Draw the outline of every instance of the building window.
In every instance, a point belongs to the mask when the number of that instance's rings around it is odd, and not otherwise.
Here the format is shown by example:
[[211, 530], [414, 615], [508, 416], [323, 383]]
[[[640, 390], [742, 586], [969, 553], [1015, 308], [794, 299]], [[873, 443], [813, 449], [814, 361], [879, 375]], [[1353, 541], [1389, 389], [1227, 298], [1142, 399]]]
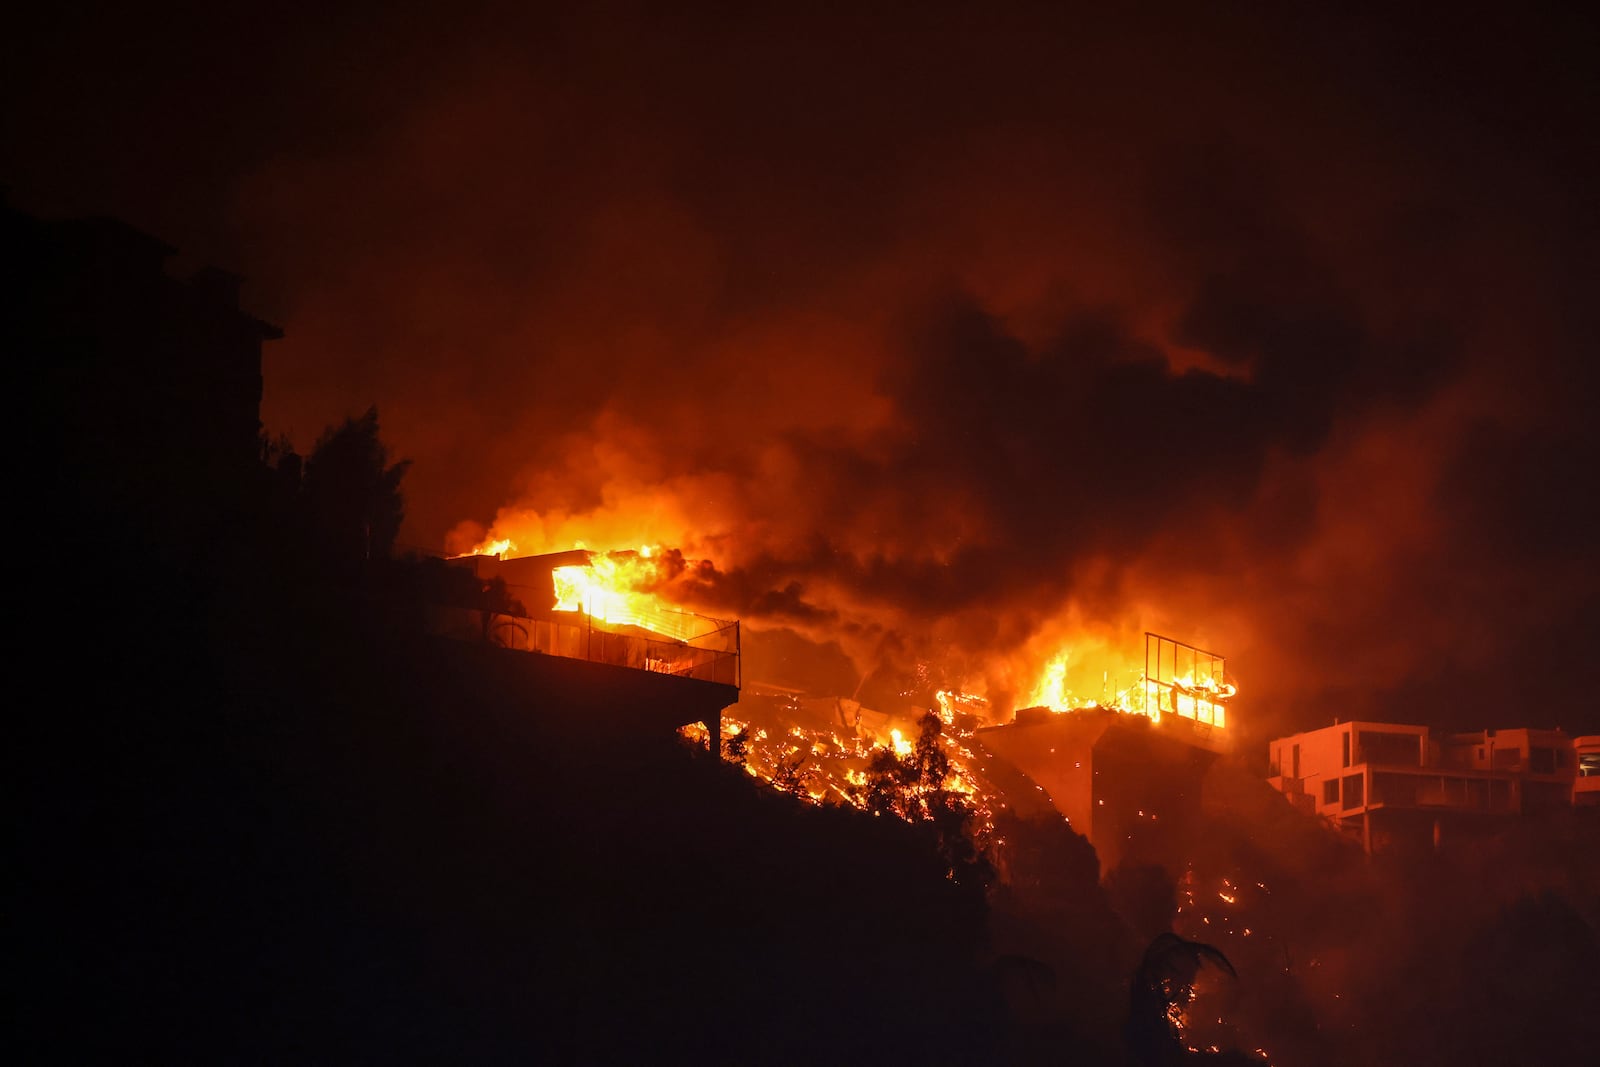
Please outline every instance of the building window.
[[1292, 746], [1292, 768], [1291, 777], [1298, 779], [1300, 776], [1300, 746], [1296, 744]]
[[1348, 768], [1351, 764], [1351, 733], [1347, 729], [1342, 735], [1343, 766]]
[[1418, 798], [1417, 780], [1415, 776], [1404, 774], [1387, 774], [1373, 773], [1371, 782], [1372, 794], [1369, 799], [1370, 803], [1396, 806], [1415, 807]]
[[1339, 780], [1335, 778], [1324, 781], [1323, 788], [1323, 805], [1336, 805], [1339, 801]]
[[1362, 806], [1364, 802], [1364, 775], [1357, 774], [1344, 777], [1342, 808], [1348, 810]]
[[1530, 747], [1529, 754], [1529, 767], [1531, 772], [1537, 774], [1553, 774], [1556, 768], [1555, 755], [1555, 749], [1548, 747]]
[[1371, 731], [1364, 730], [1360, 736], [1362, 762], [1373, 764], [1411, 766], [1421, 766], [1420, 740], [1418, 734]]

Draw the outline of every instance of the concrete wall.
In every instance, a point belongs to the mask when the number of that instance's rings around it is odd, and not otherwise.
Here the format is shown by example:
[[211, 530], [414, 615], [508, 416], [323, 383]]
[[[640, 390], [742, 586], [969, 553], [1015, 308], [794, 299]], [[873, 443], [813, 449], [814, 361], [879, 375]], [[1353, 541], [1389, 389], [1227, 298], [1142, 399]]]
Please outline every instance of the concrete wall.
[[1343, 723], [1273, 741], [1269, 746], [1269, 759], [1274, 773], [1269, 780], [1274, 787], [1288, 794], [1303, 794], [1311, 798], [1309, 807], [1320, 813], [1339, 810], [1339, 800], [1325, 804], [1325, 782], [1342, 779], [1349, 766], [1344, 755], [1348, 738], [1352, 748], [1350, 763], [1354, 761], [1353, 740], [1354, 723]]
[[1111, 723], [1105, 715], [1090, 713], [1047, 714], [1037, 719], [978, 731], [975, 738], [991, 751], [1013, 764], [1048, 793], [1054, 806], [1070, 823], [1077, 832], [1093, 840], [1094, 806], [1094, 745]]
[[982, 745], [1023, 772], [1049, 794], [1053, 806], [1095, 847], [1103, 872], [1126, 860], [1158, 860], [1169, 854], [1172, 843], [1183, 836], [1200, 804], [1201, 779], [1218, 754], [1191, 742], [1189, 729], [1169, 729], [1146, 718], [1105, 710], [1084, 709], [1060, 714], [1047, 713], [1020, 717], [1017, 723], [979, 731], [976, 736]]

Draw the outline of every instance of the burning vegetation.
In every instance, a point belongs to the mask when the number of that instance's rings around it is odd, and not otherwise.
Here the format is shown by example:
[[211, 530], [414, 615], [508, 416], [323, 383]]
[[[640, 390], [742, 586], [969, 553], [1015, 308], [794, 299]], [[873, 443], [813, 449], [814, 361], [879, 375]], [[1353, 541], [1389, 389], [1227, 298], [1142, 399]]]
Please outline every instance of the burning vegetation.
[[[1225, 738], [1227, 705], [1237, 692], [1221, 656], [1157, 635], [1146, 635], [1143, 663], [1132, 657], [1108, 658], [1099, 693], [1083, 696], [1080, 679], [1090, 668], [1068, 648], [1051, 655], [1039, 666], [1021, 710], [957, 686], [932, 684], [940, 672], [923, 666], [876, 708], [856, 695], [822, 695], [756, 682], [745, 685], [740, 701], [719, 718], [716, 745], [723, 758], [772, 788], [811, 805], [851, 809], [923, 828], [936, 847], [949, 881], [985, 887], [1005, 882], [1018, 860], [1008, 835], [1025, 836], [1029, 819], [1065, 825], [1071, 821], [1045, 788], [985, 742], [984, 735], [1009, 721], [1083, 721], [1097, 730], [1118, 722], [1156, 730], [1163, 722], [1183, 724], [1185, 744], [1200, 738], [1217, 747]], [[553, 616], [576, 617], [605, 630], [638, 630], [669, 641], [692, 640], [696, 616], [677, 602], [699, 571], [676, 551], [649, 545], [607, 553], [579, 549], [577, 562], [549, 555]], [[1192, 981], [1173, 997], [1172, 1035], [1215, 1033], [1216, 1028], [1194, 1027], [1181, 1011], [1193, 996]], [[485, 542], [467, 556], [517, 559], [513, 540]], [[683, 737], [697, 746], [711, 746], [708, 726], [697, 722], [680, 728]], [[1212, 919], [1195, 911], [1191, 892], [1185, 889], [1189, 916], [1202, 935]], [[1155, 825], [1159, 806], [1147, 803], [1132, 814]], [[1182, 828], [1181, 812], [1173, 806], [1170, 821]]]
[[[936, 672], [924, 666], [881, 708], [853, 696], [823, 695], [753, 683], [719, 726], [718, 747], [727, 757], [780, 790], [818, 804], [842, 804], [881, 815], [940, 823], [949, 842], [964, 834], [972, 857], [987, 854], [994, 835], [994, 815], [1009, 806], [1005, 791], [994, 782], [993, 756], [976, 737], [978, 731], [1007, 721], [1012, 709], [980, 693], [928, 684]], [[1085, 698], [1074, 691], [1070, 680], [1082, 675], [1069, 648], [1053, 654], [1038, 668], [1023, 710], [1027, 715], [1112, 712], [1160, 724], [1165, 717], [1185, 720], [1209, 733], [1226, 729], [1226, 704], [1238, 690], [1226, 676], [1223, 656], [1147, 633], [1142, 665], [1128, 656], [1101, 670], [1102, 692]], [[685, 561], [680, 551], [654, 546], [595, 553], [579, 545], [580, 560], [549, 567], [554, 617], [577, 616], [590, 628], [639, 631], [672, 641], [691, 643], [704, 628], [704, 617], [679, 607], [678, 598], [693, 594], [717, 568]], [[503, 537], [484, 541], [463, 558], [517, 559], [516, 541]], [[684, 734], [701, 743], [711, 742], [704, 724], [685, 727]], [[1125, 685], [1112, 680], [1132, 676]]]
[[[758, 683], [748, 685], [740, 702], [720, 720], [717, 746], [726, 757], [780, 790], [813, 803], [845, 805], [871, 813], [939, 824], [952, 860], [952, 874], [991, 851], [996, 815], [1012, 803], [995, 778], [994, 755], [979, 741], [978, 732], [1010, 720], [1013, 705], [956, 686], [934, 687], [929, 681], [937, 673], [923, 664], [909, 683], [878, 708], [855, 696], [821, 695]], [[1158, 635], [1146, 634], [1142, 665], [1129, 656], [1111, 658], [1100, 671], [1101, 692], [1082, 697], [1071, 684], [1085, 672], [1070, 648], [1055, 652], [1038, 667], [1018, 718], [1108, 712], [1161, 724], [1164, 718], [1184, 720], [1208, 736], [1227, 727], [1226, 706], [1238, 690], [1226, 675], [1223, 657]], [[574, 617], [607, 631], [636, 631], [673, 642], [692, 642], [704, 629], [705, 618], [678, 604], [717, 575], [715, 565], [687, 562], [680, 551], [650, 545], [608, 552], [589, 551], [580, 544], [575, 553], [548, 555], [552, 617]], [[462, 557], [517, 561], [517, 543], [507, 536], [485, 540]], [[687, 738], [710, 744], [707, 726], [693, 723], [682, 731]], [[664, 661], [657, 655], [643, 664], [653, 670]]]
[[[849, 697], [749, 680], [715, 726], [722, 762], [820, 814], [857, 812], [910, 825], [936, 852], [946, 880], [987, 896], [994, 958], [1029, 976], [1010, 1010], [1021, 1020], [1043, 1011], [1074, 1020], [1127, 1019], [1132, 977], [1132, 1030], [1105, 1038], [1149, 1062], [1271, 1062], [1299, 1067], [1369, 1060], [1376, 1052], [1360, 1024], [1384, 1011], [1351, 977], [1382, 959], [1349, 944], [1348, 929], [1365, 900], [1423, 900], [1415, 886], [1391, 887], [1387, 875], [1364, 866], [1352, 845], [1290, 809], [1230, 752], [1238, 723], [1229, 713], [1238, 688], [1221, 655], [1148, 633], [1142, 659], [1101, 640], [1059, 644], [1044, 656], [1017, 655], [1000, 669], [957, 672], [931, 665], [865, 677]], [[695, 612], [725, 575], [672, 549], [650, 546], [549, 556], [551, 619], [609, 634], [638, 633], [668, 649], [695, 641]], [[693, 746], [713, 747], [708, 727], [697, 722], [679, 731]], [[502, 541], [478, 549], [516, 564], [516, 545]], [[634, 666], [672, 671], [670, 656], [655, 654]], [[1064, 977], [1093, 959], [1099, 978]]]

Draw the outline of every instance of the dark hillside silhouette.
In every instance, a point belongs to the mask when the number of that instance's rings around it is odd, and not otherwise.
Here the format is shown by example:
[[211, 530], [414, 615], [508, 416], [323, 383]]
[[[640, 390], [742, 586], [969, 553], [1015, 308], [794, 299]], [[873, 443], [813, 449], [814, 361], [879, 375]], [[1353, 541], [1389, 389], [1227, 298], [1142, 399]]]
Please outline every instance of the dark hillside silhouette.
[[951, 882], [934, 843], [897, 819], [813, 807], [774, 793], [674, 735], [682, 711], [638, 705], [651, 692], [691, 693], [701, 682], [425, 637], [408, 606], [432, 599], [477, 608], [509, 607], [504, 587], [465, 586], [453, 568], [386, 559], [400, 523], [400, 475], [379, 439], [376, 411], [333, 428], [302, 464], [287, 447], [263, 450], [257, 420], [260, 340], [274, 332], [236, 309], [219, 276], [183, 283], [161, 273], [166, 247], [113, 223], [49, 223], [6, 212], [6, 336], [37, 379], [51, 465], [35, 471], [40, 512], [64, 532], [18, 685], [45, 698], [21, 715], [20, 854], [7, 913], [22, 1027], [12, 1052], [23, 1063], [148, 1062], [965, 1062], [984, 1059], [999, 1025], [979, 971], [983, 893]]

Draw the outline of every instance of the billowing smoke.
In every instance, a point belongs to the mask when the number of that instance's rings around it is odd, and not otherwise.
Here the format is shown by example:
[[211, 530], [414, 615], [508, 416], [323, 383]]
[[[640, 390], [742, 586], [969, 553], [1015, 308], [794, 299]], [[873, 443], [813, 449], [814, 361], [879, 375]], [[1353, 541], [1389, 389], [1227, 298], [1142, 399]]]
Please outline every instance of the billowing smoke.
[[[267, 364], [267, 426], [309, 443], [324, 424], [376, 401], [395, 453], [412, 458], [405, 541], [460, 551], [493, 532], [527, 551], [662, 544], [682, 553], [673, 595], [772, 635], [771, 670], [839, 676], [918, 665], [1014, 697], [1057, 646], [1129, 650], [1149, 628], [1227, 652], [1260, 724], [1301, 727], [1341, 714], [1490, 726], [1505, 719], [1595, 728], [1594, 709], [1566, 698], [1573, 657], [1595, 639], [1593, 420], [1581, 407], [1594, 314], [1581, 278], [1592, 269], [1594, 143], [1573, 90], [1580, 48], [1517, 38], [1518, 26], [1370, 24], [1331, 14], [1178, 15], [1161, 21], [1059, 10], [703, 16], [692, 20], [625, 5], [565, 14], [464, 13], [444, 22], [333, 27], [314, 50], [263, 34], [255, 73], [292, 116], [228, 95], [260, 140], [230, 159], [223, 213], [262, 312], [287, 328]], [[174, 210], [150, 200], [126, 213], [158, 230]]]

